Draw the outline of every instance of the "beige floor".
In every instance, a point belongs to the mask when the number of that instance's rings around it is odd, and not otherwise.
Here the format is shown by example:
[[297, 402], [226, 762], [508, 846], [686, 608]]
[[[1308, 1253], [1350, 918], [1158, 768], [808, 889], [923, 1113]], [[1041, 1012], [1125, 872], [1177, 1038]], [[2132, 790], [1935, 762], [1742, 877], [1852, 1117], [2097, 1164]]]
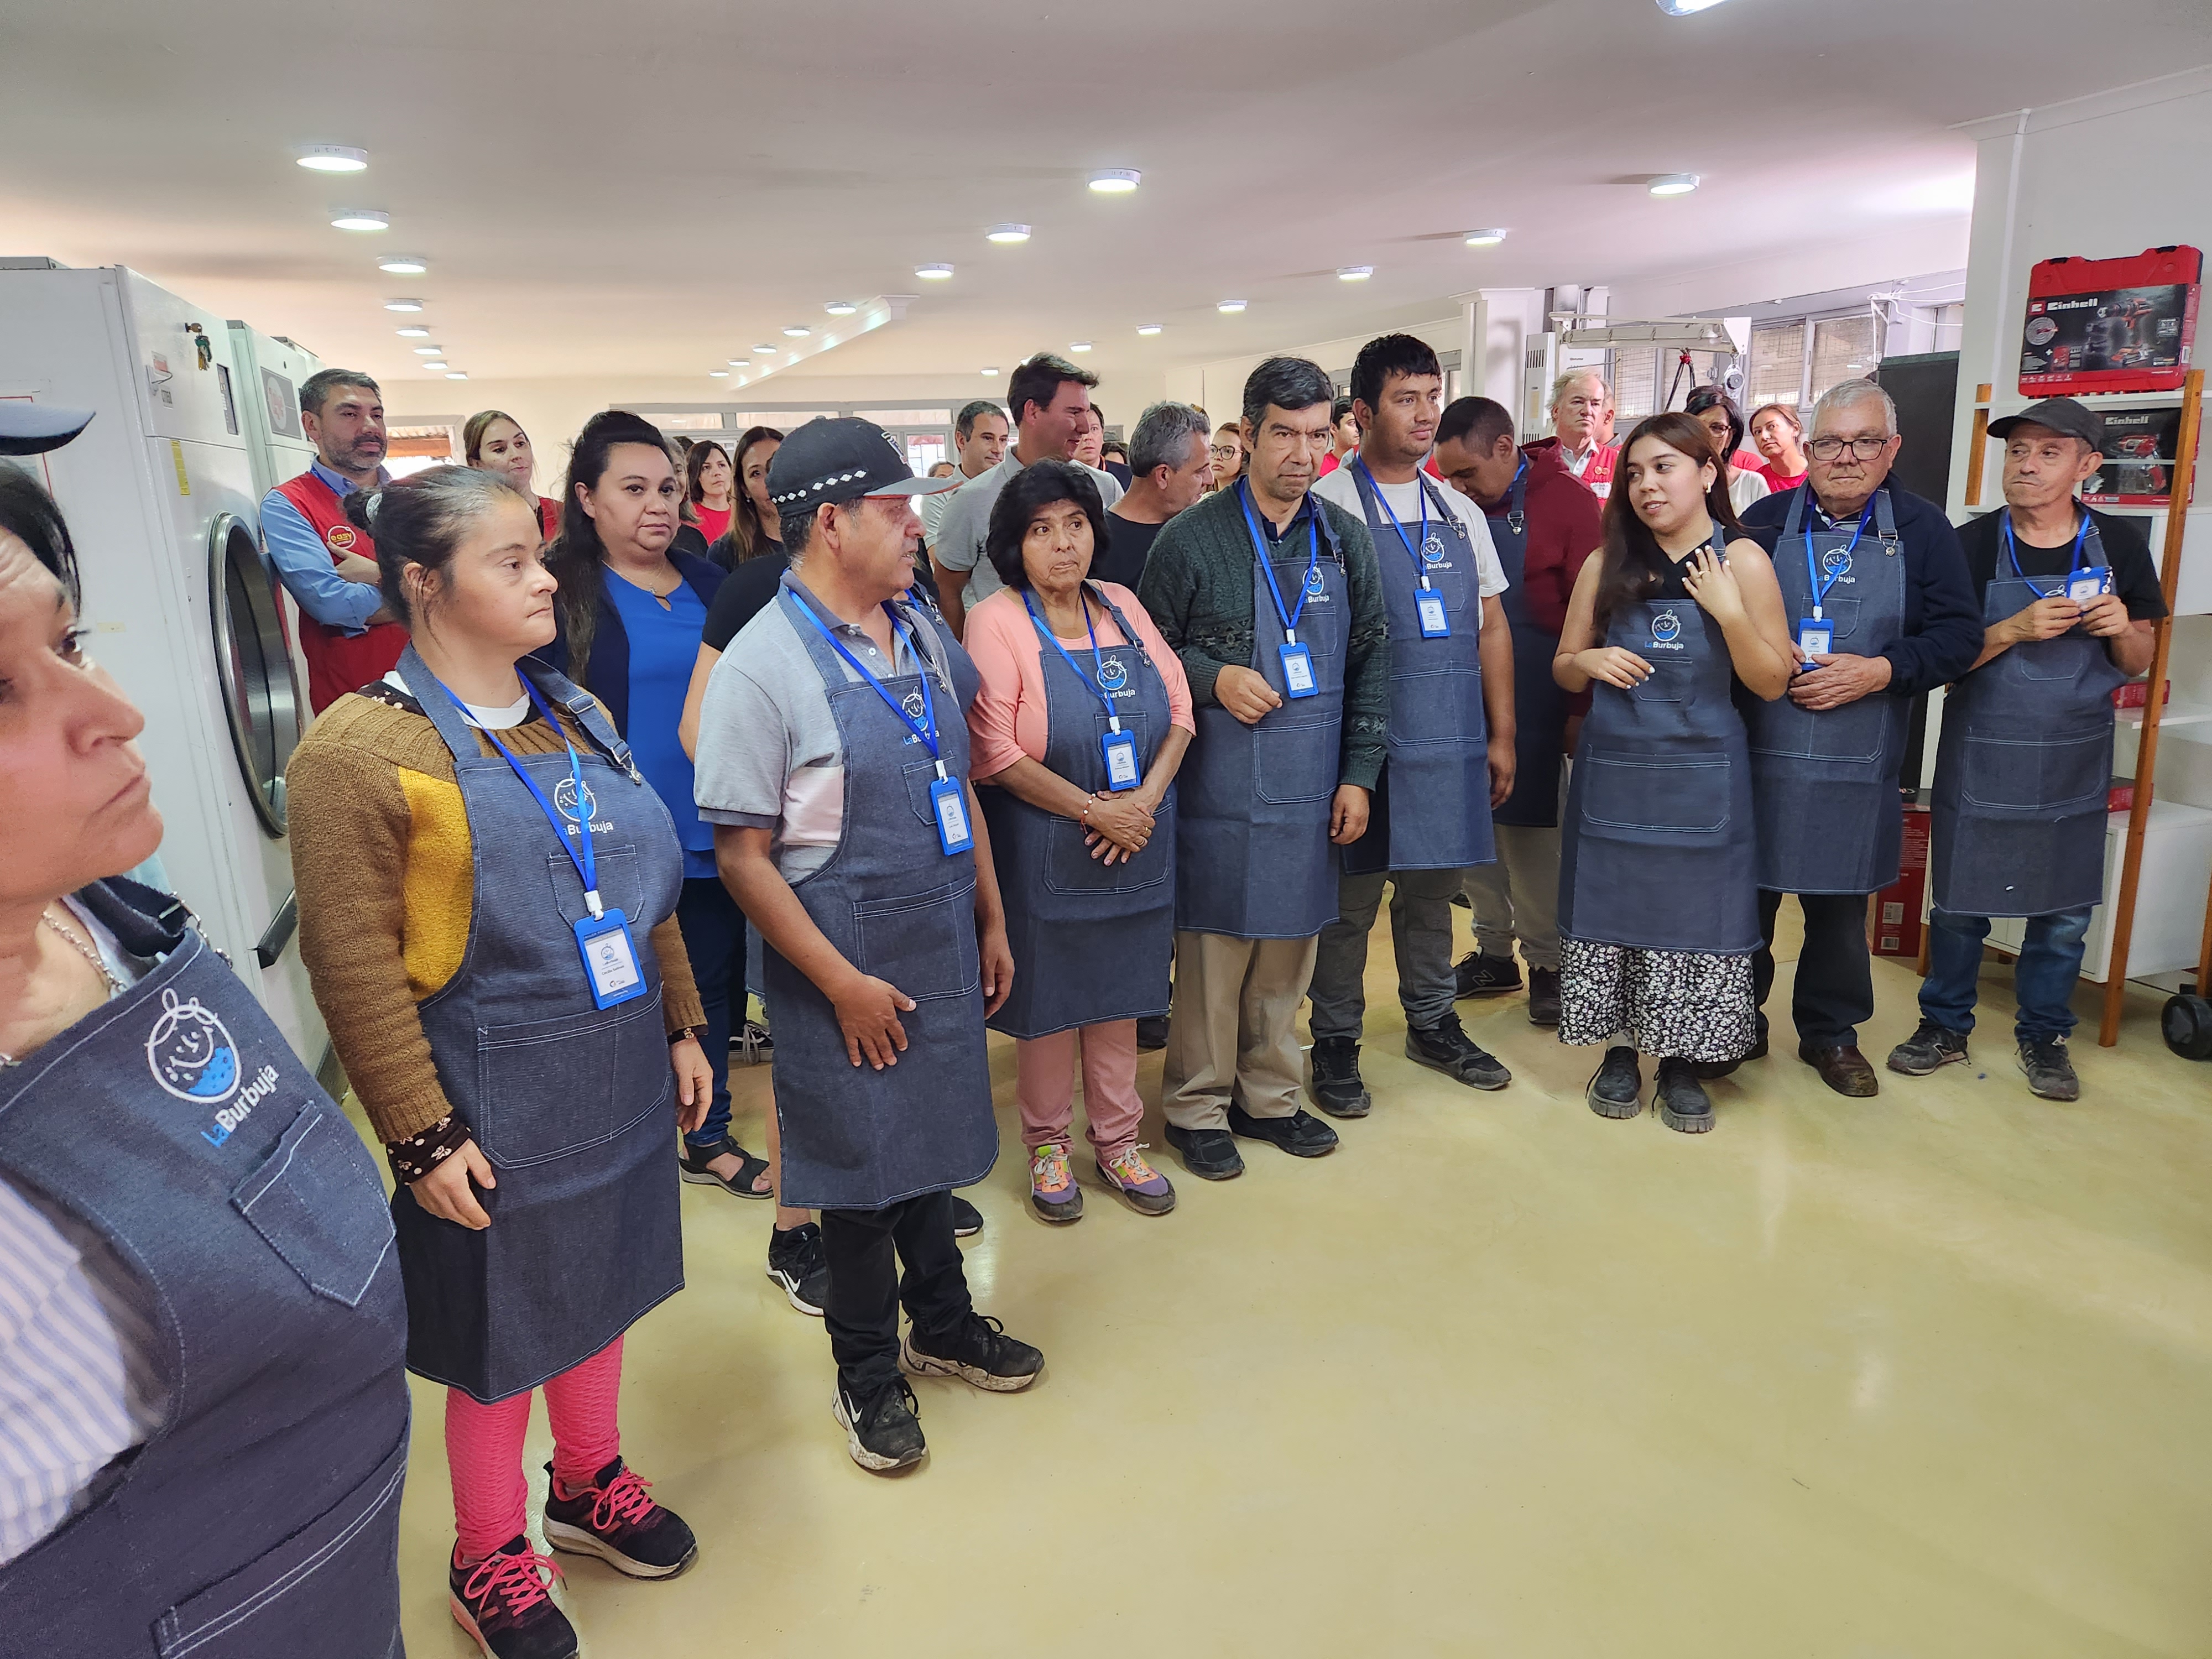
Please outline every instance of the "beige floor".
[[[1715, 1088], [1719, 1127], [1699, 1139], [1593, 1116], [1580, 1098], [1593, 1059], [1528, 1027], [1522, 1003], [1462, 1005], [1475, 1036], [1518, 1073], [1506, 1092], [1479, 1096], [1406, 1062], [1385, 947], [1376, 951], [1366, 1073], [1378, 1103], [1333, 1158], [1308, 1164], [1250, 1146], [1247, 1176], [1217, 1187], [1176, 1175], [1182, 1207], [1150, 1221], [1094, 1196], [1080, 1224], [1054, 1231], [1025, 1218], [1007, 1047], [994, 1044], [1005, 1157], [975, 1197], [990, 1224], [966, 1254], [979, 1304], [1049, 1356], [1041, 1384], [1010, 1398], [918, 1382], [932, 1459], [892, 1481], [852, 1466], [829, 1412], [831, 1369], [820, 1322], [793, 1314], [762, 1273], [769, 1208], [684, 1188], [690, 1287], [632, 1333], [624, 1410], [627, 1454], [702, 1539], [700, 1565], [673, 1583], [641, 1585], [571, 1557], [564, 1596], [590, 1655], [1039, 1655], [1917, 1656], [2182, 1656], [2212, 1650], [2212, 1070], [2170, 1055], [2141, 996], [2118, 1050], [2079, 1049], [2086, 1100], [2066, 1109], [2029, 1097], [2010, 1061], [2007, 969], [1990, 967], [1974, 1065], [1846, 1103], [1785, 1054]], [[422, 1386], [401, 1555], [414, 1659], [471, 1652], [445, 1613], [441, 1561], [451, 1538], [439, 1389]], [[1914, 1023], [1910, 970], [1883, 963], [1867, 1049], [1878, 1057]], [[739, 1130], [757, 1146], [762, 1074], [739, 1072]], [[532, 1491], [548, 1450], [542, 1411], [532, 1425]]]

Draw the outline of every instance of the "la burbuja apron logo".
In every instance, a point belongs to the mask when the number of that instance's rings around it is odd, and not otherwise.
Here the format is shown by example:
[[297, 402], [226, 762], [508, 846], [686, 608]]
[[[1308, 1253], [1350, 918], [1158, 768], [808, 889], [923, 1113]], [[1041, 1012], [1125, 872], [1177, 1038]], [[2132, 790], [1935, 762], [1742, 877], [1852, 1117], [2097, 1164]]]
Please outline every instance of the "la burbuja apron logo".
[[1659, 644], [1671, 644], [1678, 640], [1681, 632], [1681, 623], [1676, 614], [1670, 610], [1659, 613], [1653, 620], [1651, 631], [1654, 642]]
[[556, 782], [553, 798], [556, 809], [570, 826], [580, 826], [587, 819], [593, 834], [610, 834], [614, 827], [611, 822], [599, 817], [597, 799], [587, 785], [582, 787], [583, 812], [580, 817], [577, 802], [577, 783], [572, 777]]
[[[162, 992], [163, 1008], [146, 1041], [149, 1066], [157, 1084], [173, 1097], [196, 1103], [221, 1105], [211, 1125], [201, 1133], [214, 1146], [222, 1146], [258, 1103], [274, 1091], [280, 1079], [274, 1065], [264, 1065], [241, 1089], [241, 1067], [234, 1042], [222, 1019], [194, 999], [180, 1001], [173, 989]], [[235, 1104], [222, 1105], [235, 1095]]]
[[919, 720], [924, 718], [927, 711], [927, 705], [921, 694], [918, 690], [910, 692], [902, 699], [902, 705], [909, 718]]
[[1304, 591], [1310, 599], [1318, 599], [1324, 597], [1325, 578], [1322, 570], [1317, 565], [1307, 574], [1304, 584]]
[[1442, 538], [1432, 532], [1423, 543], [1421, 550], [1425, 563], [1432, 568], [1443, 565], [1445, 558], [1445, 550]]
[[1102, 689], [1109, 691], [1118, 691], [1127, 684], [1128, 677], [1126, 666], [1119, 656], [1107, 656], [1099, 666], [1097, 676], [1097, 682]]
[[1831, 548], [1822, 556], [1821, 564], [1824, 573], [1839, 580], [1849, 574], [1852, 562], [1849, 550], [1843, 548]]

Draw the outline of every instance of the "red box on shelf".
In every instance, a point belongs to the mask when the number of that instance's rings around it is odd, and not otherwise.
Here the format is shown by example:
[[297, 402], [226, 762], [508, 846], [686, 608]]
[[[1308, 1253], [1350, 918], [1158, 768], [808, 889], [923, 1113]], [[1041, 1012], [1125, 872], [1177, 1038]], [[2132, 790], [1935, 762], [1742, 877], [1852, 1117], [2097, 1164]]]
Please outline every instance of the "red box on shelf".
[[2146, 250], [2139, 255], [2106, 259], [2064, 257], [2039, 262], [2032, 268], [2023, 328], [2019, 389], [2023, 396], [2166, 391], [2181, 387], [2189, 365], [2198, 304], [2202, 254], [2196, 247], [2178, 245]]
[[2132, 811], [2135, 798], [2135, 780], [2131, 777], [2114, 776], [2108, 787], [2107, 802], [2107, 813], [2120, 813]]
[[1871, 954], [1882, 957], [1917, 958], [1922, 944], [1923, 916], [1928, 869], [1930, 817], [1928, 807], [1908, 805], [1904, 811], [1900, 872], [1897, 880], [1872, 896], [1869, 902], [1869, 937]]
[[[2148, 705], [2148, 680], [2133, 680], [2116, 688], [2112, 694], [2112, 701], [2116, 710], [2124, 711], [2144, 709]], [[2171, 681], [2163, 684], [2160, 705], [2162, 709], [2169, 706], [2171, 702]]]

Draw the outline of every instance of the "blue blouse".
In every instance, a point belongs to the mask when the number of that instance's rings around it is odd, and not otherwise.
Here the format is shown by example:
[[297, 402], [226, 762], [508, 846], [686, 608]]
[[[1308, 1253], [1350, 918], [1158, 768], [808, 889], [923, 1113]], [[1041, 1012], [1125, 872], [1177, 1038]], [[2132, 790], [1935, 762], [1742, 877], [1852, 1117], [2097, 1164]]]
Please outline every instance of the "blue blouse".
[[629, 707], [626, 734], [637, 767], [668, 808], [684, 854], [686, 879], [716, 878], [712, 827], [701, 820], [695, 804], [693, 765], [679, 741], [678, 728], [706, 621], [706, 606], [687, 583], [678, 582], [668, 597], [667, 609], [650, 592], [610, 568], [604, 572], [605, 589], [627, 632], [629, 643]]

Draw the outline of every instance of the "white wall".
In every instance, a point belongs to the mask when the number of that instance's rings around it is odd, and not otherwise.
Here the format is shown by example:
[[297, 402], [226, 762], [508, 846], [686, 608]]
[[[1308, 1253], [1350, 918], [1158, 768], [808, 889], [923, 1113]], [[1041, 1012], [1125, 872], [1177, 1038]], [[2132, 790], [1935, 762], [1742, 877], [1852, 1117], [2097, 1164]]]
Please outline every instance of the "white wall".
[[1259, 364], [1272, 356], [1286, 355], [1308, 358], [1332, 374], [1347, 368], [1361, 347], [1381, 333], [1393, 331], [1413, 334], [1428, 343], [1440, 353], [1465, 351], [1466, 329], [1463, 316], [1456, 315], [1390, 330], [1378, 329], [1320, 342], [1275, 344], [1249, 356], [1170, 369], [1164, 395], [1195, 404], [1207, 410], [1217, 424], [1238, 418], [1245, 380]]

